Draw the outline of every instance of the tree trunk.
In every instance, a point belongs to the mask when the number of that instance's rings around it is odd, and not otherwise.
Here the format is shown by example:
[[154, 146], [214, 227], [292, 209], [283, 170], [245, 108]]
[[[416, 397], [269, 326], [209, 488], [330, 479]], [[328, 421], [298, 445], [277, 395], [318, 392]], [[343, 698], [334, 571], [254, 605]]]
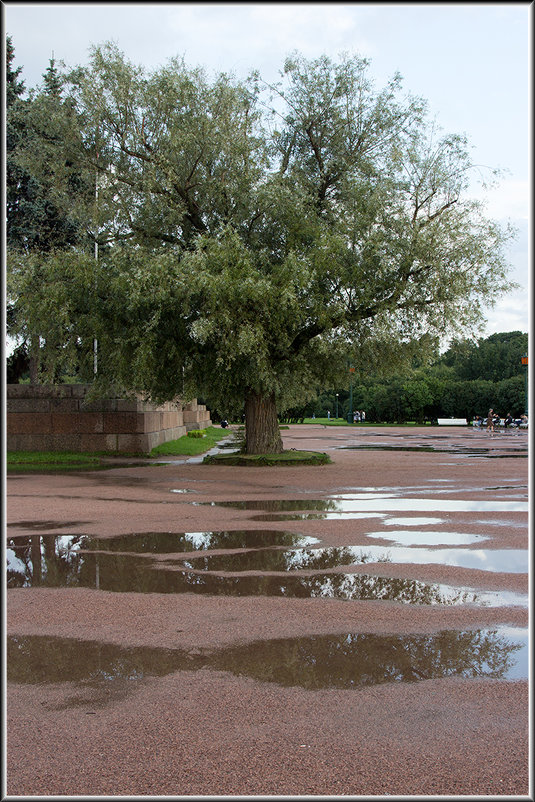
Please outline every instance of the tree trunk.
[[249, 454], [275, 454], [284, 451], [279, 427], [274, 393], [266, 396], [250, 390], [246, 395], [245, 406], [245, 431], [246, 435], [245, 452]]

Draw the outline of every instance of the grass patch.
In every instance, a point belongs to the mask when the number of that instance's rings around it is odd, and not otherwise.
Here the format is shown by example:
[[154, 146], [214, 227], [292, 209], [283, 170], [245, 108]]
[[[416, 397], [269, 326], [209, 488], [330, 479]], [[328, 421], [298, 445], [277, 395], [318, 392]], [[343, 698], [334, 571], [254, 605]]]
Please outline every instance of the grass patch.
[[91, 453], [65, 452], [39, 452], [11, 451], [6, 454], [6, 466], [8, 471], [39, 471], [43, 472], [49, 470], [76, 470], [82, 468], [95, 468], [101, 466], [101, 460], [99, 455]]
[[193, 437], [186, 435], [180, 438], [163, 443], [153, 448], [150, 453], [150, 456], [171, 456], [175, 455], [194, 456], [198, 455], [214, 447], [218, 442], [227, 437], [230, 432], [219, 427], [212, 427], [202, 430], [204, 437], [197, 436]]
[[219, 454], [205, 457], [202, 464], [211, 464], [239, 466], [312, 465], [316, 465], [331, 464], [331, 459], [327, 454], [320, 452], [290, 450], [275, 454], [268, 454], [252, 455], [240, 453], [224, 454]]
[[[105, 463], [102, 458], [109, 457], [134, 458], [147, 457], [147, 454], [131, 454], [112, 452], [63, 452], [43, 451], [36, 452], [30, 451], [8, 451], [6, 457], [6, 467], [8, 472], [46, 472], [108, 468], [114, 466]], [[152, 449], [150, 456], [177, 455], [195, 456], [208, 450], [227, 435], [224, 429], [213, 427], [203, 430], [203, 437], [190, 437], [186, 435], [176, 440], [165, 443]]]

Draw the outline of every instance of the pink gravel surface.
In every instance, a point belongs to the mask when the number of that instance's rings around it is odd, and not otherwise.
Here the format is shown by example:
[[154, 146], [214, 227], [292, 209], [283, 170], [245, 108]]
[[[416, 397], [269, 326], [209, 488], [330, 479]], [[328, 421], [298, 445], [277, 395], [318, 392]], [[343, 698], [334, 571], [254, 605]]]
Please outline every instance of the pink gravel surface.
[[[298, 670], [293, 684], [281, 684], [275, 655], [269, 678], [249, 671], [247, 654], [259, 642], [332, 635], [436, 636], [441, 632], [529, 626], [526, 603], [483, 605], [474, 594], [528, 594], [528, 557], [522, 570], [507, 570], [505, 559], [491, 570], [434, 562], [376, 562], [334, 566], [330, 571], [295, 571], [302, 576], [352, 574], [444, 585], [473, 595], [463, 604], [421, 604], [393, 600], [168, 592], [116, 592], [91, 586], [7, 588], [7, 636], [63, 644], [73, 639], [125, 649], [166, 649], [184, 655], [184, 666], [138, 680], [96, 687], [65, 674], [55, 681], [29, 682], [9, 673], [7, 687], [7, 795], [12, 796], [450, 796], [530, 797], [528, 679], [511, 680], [454, 676], [344, 687], [302, 687]], [[397, 531], [430, 533], [440, 550], [440, 533], [463, 533], [487, 538], [461, 548], [504, 554], [528, 548], [528, 512], [496, 508], [495, 502], [528, 502], [528, 433], [489, 434], [461, 429], [292, 426], [283, 432], [285, 448], [327, 451], [333, 464], [295, 467], [231, 467], [178, 458], [165, 465], [115, 465], [111, 470], [65, 474], [9, 475], [7, 481], [7, 538], [42, 534], [107, 538], [144, 533], [246, 531], [288, 532], [317, 538], [317, 548], [381, 545], [387, 552]], [[216, 505], [226, 501], [309, 501], [352, 497], [354, 501], [375, 501], [381, 517], [307, 517], [291, 519], [272, 510], [268, 521], [261, 519], [263, 510]], [[184, 553], [141, 555], [158, 571], [181, 573]], [[215, 571], [221, 577], [266, 578], [264, 570]], [[235, 655], [229, 670], [216, 659], [227, 648]], [[222, 550], [192, 552], [188, 558], [226, 553]], [[402, 499], [396, 511], [387, 507], [392, 499]], [[476, 508], [482, 502], [492, 502], [488, 511]], [[281, 583], [293, 572], [279, 573]]]

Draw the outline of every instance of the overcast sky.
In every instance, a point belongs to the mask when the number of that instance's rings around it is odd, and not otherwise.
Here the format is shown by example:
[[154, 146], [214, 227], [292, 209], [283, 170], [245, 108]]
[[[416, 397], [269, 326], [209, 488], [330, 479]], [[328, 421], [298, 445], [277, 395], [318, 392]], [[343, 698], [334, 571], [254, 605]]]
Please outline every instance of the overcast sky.
[[508, 293], [488, 314], [485, 336], [499, 331], [528, 330], [530, 314], [528, 284], [531, 262], [528, 224], [531, 208], [531, 42], [532, 8], [530, 3], [319, 3], [61, 3], [3, 2], [4, 27], [15, 48], [15, 66], [21, 66], [26, 88], [38, 85], [52, 55], [69, 66], [87, 63], [90, 46], [113, 40], [131, 61], [154, 70], [174, 56], [183, 56], [188, 66], [204, 66], [211, 75], [224, 70], [243, 77], [256, 68], [267, 81], [275, 81], [287, 55], [296, 50], [310, 59], [326, 53], [334, 59], [344, 52], [370, 58], [372, 76], [380, 87], [397, 71], [402, 75], [406, 91], [428, 99], [430, 112], [447, 132], [467, 133], [476, 163], [509, 171], [498, 189], [487, 195], [489, 215], [499, 220], [511, 220], [519, 229], [518, 239], [507, 252], [513, 268], [511, 278], [522, 285], [522, 290]]

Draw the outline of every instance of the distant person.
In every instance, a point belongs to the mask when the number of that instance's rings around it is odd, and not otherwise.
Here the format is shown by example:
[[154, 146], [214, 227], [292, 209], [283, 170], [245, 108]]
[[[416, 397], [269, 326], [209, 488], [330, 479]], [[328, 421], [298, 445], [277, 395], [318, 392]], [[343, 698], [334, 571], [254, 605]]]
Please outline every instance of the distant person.
[[360, 412], [358, 411], [357, 410], [354, 414], [353, 419], [354, 423], [360, 423], [361, 419]]
[[360, 411], [360, 416], [361, 422], [364, 422], [365, 420], [365, 411], [363, 410]]
[[504, 423], [504, 427], [506, 428], [510, 427], [513, 422], [513, 418], [510, 412], [508, 412], [505, 418]]
[[222, 419], [224, 420], [221, 420], [221, 427], [225, 429], [226, 428], [228, 427], [228, 421], [226, 419]]
[[481, 428], [483, 422], [481, 417], [479, 415], [475, 415], [474, 419], [473, 420], [473, 426], [479, 428]]
[[487, 431], [493, 432], [494, 430], [494, 411], [493, 409], [489, 409], [489, 410], [486, 421], [486, 427]]

